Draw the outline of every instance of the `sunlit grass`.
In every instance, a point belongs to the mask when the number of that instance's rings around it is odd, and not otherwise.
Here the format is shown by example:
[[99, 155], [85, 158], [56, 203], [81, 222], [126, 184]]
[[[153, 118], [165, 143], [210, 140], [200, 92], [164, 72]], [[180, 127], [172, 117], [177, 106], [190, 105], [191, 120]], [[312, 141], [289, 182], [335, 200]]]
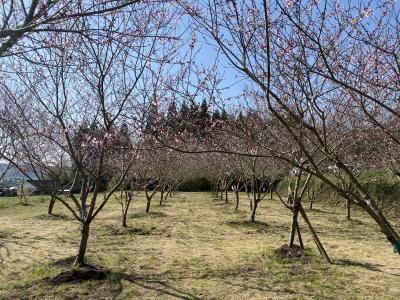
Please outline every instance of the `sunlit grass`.
[[[144, 214], [145, 200], [141, 197], [135, 200], [129, 214], [128, 222], [129, 228], [121, 228], [119, 203], [113, 201], [107, 205], [96, 221], [92, 224], [87, 257], [88, 263], [107, 272], [107, 279], [57, 284], [52, 283], [51, 279], [61, 272], [70, 270], [71, 258], [76, 254], [79, 237], [79, 225], [57, 202], [54, 213], [58, 216], [47, 217], [47, 200], [42, 197], [32, 197], [28, 200], [31, 206], [20, 206], [18, 198], [0, 199], [0, 252], [3, 262], [0, 266], [0, 299], [20, 298], [83, 299], [181, 298], [188, 299], [397, 299], [400, 294], [400, 267], [398, 255], [394, 254], [375, 224], [358, 210], [353, 211], [353, 221], [345, 220], [345, 206], [333, 207], [316, 203], [314, 211], [307, 211], [311, 221], [319, 233], [328, 253], [335, 264], [330, 266], [322, 261], [304, 224], [300, 222], [308, 255], [307, 259], [292, 260], [278, 259], [273, 251], [286, 242], [290, 223], [290, 212], [274, 200], [264, 200], [259, 208], [256, 223], [248, 223], [248, 200], [243, 194], [240, 211], [235, 212], [233, 204], [226, 204], [207, 193], [178, 193], [159, 208], [155, 200], [150, 214]], [[67, 258], [64, 263], [58, 262]]]

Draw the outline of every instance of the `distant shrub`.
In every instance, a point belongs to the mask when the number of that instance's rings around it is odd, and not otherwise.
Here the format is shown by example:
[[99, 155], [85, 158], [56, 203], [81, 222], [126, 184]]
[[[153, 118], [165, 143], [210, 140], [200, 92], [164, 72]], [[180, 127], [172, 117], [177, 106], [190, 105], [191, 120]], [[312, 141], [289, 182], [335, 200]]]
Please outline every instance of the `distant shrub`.
[[193, 178], [189, 178], [182, 183], [179, 187], [179, 191], [190, 192], [212, 191], [212, 184], [207, 178], [203, 177], [191, 177]]
[[[397, 177], [387, 170], [383, 169], [376, 169], [374, 170], [364, 171], [357, 174], [357, 177], [360, 181], [368, 193], [378, 202], [378, 206], [385, 212], [392, 211], [400, 212], [400, 181]], [[319, 201], [334, 203], [341, 202], [342, 199], [335, 190], [326, 184], [321, 184], [320, 180], [312, 180], [310, 183], [310, 189], [318, 189], [323, 188], [319, 198]]]
[[[400, 182], [399, 178], [386, 169], [376, 169], [361, 172], [356, 175], [365, 189], [377, 202], [379, 207], [385, 212], [391, 212], [400, 213]], [[316, 192], [317, 196], [315, 200], [332, 204], [339, 204], [344, 200], [334, 189], [327, 184], [322, 182], [320, 179], [313, 177], [309, 184], [310, 192]], [[282, 195], [287, 195], [288, 179], [286, 178], [278, 185], [278, 192]], [[311, 200], [308, 193], [306, 193], [304, 199], [307, 202]], [[332, 181], [338, 180], [333, 176], [331, 176]], [[304, 183], [305, 177], [303, 177], [302, 181]]]
[[369, 193], [377, 200], [379, 207], [385, 211], [395, 211], [400, 212], [400, 180], [390, 172], [381, 170], [377, 170], [373, 171], [369, 171], [362, 174], [360, 178], [364, 186]]

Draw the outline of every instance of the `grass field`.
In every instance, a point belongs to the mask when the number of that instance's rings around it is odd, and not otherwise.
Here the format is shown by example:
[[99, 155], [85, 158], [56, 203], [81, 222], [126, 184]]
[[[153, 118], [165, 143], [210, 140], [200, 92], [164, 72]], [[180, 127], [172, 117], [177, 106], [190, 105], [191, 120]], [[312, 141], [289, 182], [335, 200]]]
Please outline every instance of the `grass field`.
[[[208, 193], [179, 193], [158, 208], [155, 200], [150, 214], [144, 214], [145, 204], [143, 197], [138, 197], [130, 210], [128, 222], [130, 228], [124, 230], [120, 226], [120, 208], [116, 201], [110, 202], [92, 225], [87, 257], [90, 264], [107, 271], [107, 279], [57, 284], [52, 283], [52, 278], [61, 272], [71, 268], [68, 263], [77, 250], [78, 240], [78, 225], [58, 203], [55, 208], [56, 216], [46, 216], [48, 199], [39, 197], [31, 198], [29, 206], [20, 206], [16, 198], [0, 198], [0, 299], [175, 299], [400, 299], [400, 256], [395, 254], [375, 224], [361, 212], [356, 210], [352, 221], [345, 220], [345, 207], [332, 207], [316, 203], [315, 210], [307, 212], [334, 264], [330, 266], [321, 260], [311, 238], [302, 222], [303, 238], [310, 258], [291, 261], [279, 259], [274, 255], [274, 250], [287, 242], [290, 214], [277, 200], [265, 200], [260, 203], [256, 223], [252, 224], [247, 221], [249, 217], [247, 196], [243, 195], [240, 211], [235, 212], [233, 203], [227, 204]], [[400, 231], [400, 216], [392, 216], [391, 221]]]

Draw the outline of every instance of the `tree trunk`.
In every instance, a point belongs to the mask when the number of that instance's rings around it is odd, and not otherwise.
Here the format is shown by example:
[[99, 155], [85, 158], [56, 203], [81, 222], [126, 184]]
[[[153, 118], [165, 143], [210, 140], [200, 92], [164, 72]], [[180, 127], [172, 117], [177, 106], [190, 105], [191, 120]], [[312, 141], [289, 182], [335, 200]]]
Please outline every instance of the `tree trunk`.
[[216, 199], [217, 197], [218, 199], [219, 193], [219, 187], [215, 186], [214, 191]]
[[348, 199], [346, 202], [347, 212], [347, 216], [345, 217], [349, 220], [351, 220], [351, 203]]
[[223, 192], [225, 191], [221, 190], [220, 193], [220, 200], [224, 199], [223, 198]]
[[49, 203], [48, 210], [48, 214], [52, 214], [53, 209], [55, 204], [56, 198], [53, 196], [52, 196]]
[[255, 222], [256, 209], [257, 209], [258, 204], [258, 200], [254, 200], [254, 203], [252, 205], [251, 218], [251, 222]]
[[236, 198], [236, 205], [235, 210], [237, 211], [239, 207], [239, 190], [237, 189], [235, 190]]
[[225, 202], [227, 205], [228, 201], [228, 191], [229, 190], [225, 189]]
[[317, 235], [310, 222], [301, 204], [299, 204], [298, 209], [308, 227], [309, 230], [315, 242], [320, 253], [326, 262], [331, 263], [332, 263]]
[[[23, 182], [21, 188], [20, 203], [22, 205], [28, 205], [28, 204], [25, 193], [24, 189], [24, 185]], [[23, 201], [25, 202], [22, 202]]]
[[122, 227], [126, 228], [127, 226], [127, 221], [126, 223], [127, 217], [127, 210], [125, 209], [123, 214], [122, 217]]
[[160, 199], [159, 206], [161, 206], [164, 198], [164, 190], [162, 190], [160, 194]]
[[309, 209], [312, 210], [313, 208], [313, 202], [315, 201], [311, 200], [310, 203]]
[[125, 204], [123, 211], [122, 220], [122, 227], [127, 227], [127, 219], [128, 209], [129, 211], [130, 200], [128, 200]]
[[74, 263], [74, 266], [82, 266], [84, 263], [85, 256], [87, 248], [88, 239], [89, 237], [90, 223], [83, 223], [82, 225], [81, 234], [81, 238], [79, 246], [79, 250]]
[[150, 210], [150, 208], [151, 198], [147, 197], [147, 201], [146, 212], [147, 214]]
[[122, 213], [122, 227], [128, 227], [127, 224], [127, 216], [131, 202], [133, 198], [133, 193], [126, 191], [125, 192], [125, 203], [121, 195]]
[[300, 246], [304, 249], [304, 245], [302, 239], [300, 231], [300, 228], [298, 222], [297, 223], [297, 232]]
[[299, 211], [297, 204], [293, 209], [292, 219], [291, 226], [290, 234], [289, 235], [288, 245], [291, 249], [293, 246], [298, 224], [297, 220]]

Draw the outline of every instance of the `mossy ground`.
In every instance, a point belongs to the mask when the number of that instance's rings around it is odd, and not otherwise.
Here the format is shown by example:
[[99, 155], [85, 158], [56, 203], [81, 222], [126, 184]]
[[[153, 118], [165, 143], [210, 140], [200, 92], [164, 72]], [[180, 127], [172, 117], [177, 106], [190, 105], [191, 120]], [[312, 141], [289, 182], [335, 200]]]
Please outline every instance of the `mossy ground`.
[[[46, 216], [48, 201], [47, 197], [31, 197], [28, 206], [19, 205], [17, 198], [0, 198], [0, 299], [34, 298], [39, 299], [228, 299], [400, 299], [400, 257], [394, 253], [376, 225], [364, 213], [354, 209], [352, 222], [345, 219], [345, 208], [340, 206], [333, 207], [315, 203], [315, 209], [307, 212], [334, 264], [330, 266], [321, 260], [311, 238], [302, 222], [300, 224], [309, 257], [293, 261], [276, 258], [274, 251], [287, 241], [291, 213], [276, 200], [264, 200], [260, 203], [256, 223], [249, 222], [248, 199], [243, 193], [240, 210], [235, 213], [233, 203], [227, 204], [208, 193], [178, 193], [166, 201], [165, 205], [158, 208], [156, 198], [148, 215], [144, 213], [145, 201], [142, 196], [137, 197], [131, 208], [128, 221], [129, 229], [122, 229], [120, 225], [120, 207], [116, 201], [111, 201], [92, 225], [87, 255], [88, 263], [108, 272], [107, 279], [55, 284], [50, 279], [70, 269], [71, 257], [76, 254], [79, 238], [78, 224], [59, 203], [55, 205], [55, 216]], [[391, 221], [400, 230], [400, 217], [392, 216]]]

